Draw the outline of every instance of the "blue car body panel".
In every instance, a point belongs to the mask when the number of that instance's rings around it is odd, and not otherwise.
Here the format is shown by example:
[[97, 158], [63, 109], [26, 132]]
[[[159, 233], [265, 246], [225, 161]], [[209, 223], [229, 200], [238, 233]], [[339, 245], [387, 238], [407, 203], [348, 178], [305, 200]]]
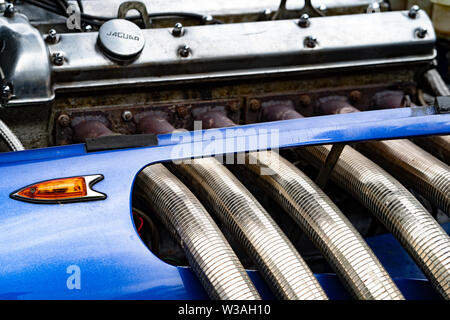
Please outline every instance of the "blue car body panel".
[[[249, 142], [253, 137], [258, 137], [262, 131], [276, 131], [277, 141], [268, 141], [264, 146], [268, 148], [279, 148], [315, 144], [333, 143], [450, 133], [450, 114], [436, 114], [433, 107], [424, 108], [384, 110], [274, 122], [230, 128], [218, 129], [213, 140], [208, 139], [210, 130], [158, 136], [158, 145], [153, 147], [125, 149], [87, 153], [83, 144], [0, 154], [0, 298], [5, 299], [205, 299], [207, 296], [190, 268], [182, 268], [169, 265], [159, 259], [148, 250], [137, 234], [131, 215], [131, 194], [134, 180], [139, 171], [148, 164], [188, 157], [208, 156], [212, 153], [203, 148], [206, 141], [224, 153], [256, 150]], [[94, 185], [94, 189], [107, 195], [106, 200], [54, 205], [36, 204], [17, 201], [10, 198], [10, 193], [30, 184], [49, 179], [102, 173], [105, 179]], [[343, 299], [350, 298], [334, 275], [316, 275], [331, 298]], [[428, 281], [421, 279], [397, 279], [403, 292], [411, 292], [410, 297], [429, 296], [424, 288], [429, 288]], [[78, 266], [81, 272], [81, 288], [69, 290], [67, 286], [68, 268], [73, 265]], [[274, 298], [256, 271], [248, 271], [264, 298]], [[184, 146], [185, 153], [181, 155], [175, 151]], [[238, 142], [235, 137], [246, 137]]]

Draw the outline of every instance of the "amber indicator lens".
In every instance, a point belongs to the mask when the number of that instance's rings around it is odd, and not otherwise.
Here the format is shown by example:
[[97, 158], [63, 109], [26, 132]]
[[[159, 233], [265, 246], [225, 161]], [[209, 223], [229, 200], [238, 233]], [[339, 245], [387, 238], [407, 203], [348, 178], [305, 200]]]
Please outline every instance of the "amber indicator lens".
[[87, 189], [86, 182], [84, 177], [76, 177], [72, 178], [68, 178], [51, 180], [39, 183], [25, 188], [17, 192], [17, 196], [30, 199], [41, 200], [55, 200], [76, 198], [85, 197], [87, 194]]

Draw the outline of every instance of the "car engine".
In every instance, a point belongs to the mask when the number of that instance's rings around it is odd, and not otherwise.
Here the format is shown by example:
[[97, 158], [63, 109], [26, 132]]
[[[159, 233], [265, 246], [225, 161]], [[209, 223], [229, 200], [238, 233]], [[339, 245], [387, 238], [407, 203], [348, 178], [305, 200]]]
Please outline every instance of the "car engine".
[[[358, 299], [367, 300], [450, 299], [450, 91], [450, 5], [447, 1], [285, 0], [212, 1], [34, 0], [0, 1], [0, 60], [1, 80], [0, 139], [1, 211], [16, 210], [18, 216], [50, 210], [67, 210], [73, 215], [98, 211], [98, 221], [87, 217], [81, 230], [94, 230], [85, 238], [101, 245], [89, 254], [81, 253], [79, 263], [93, 261], [110, 268], [121, 263], [109, 260], [121, 245], [107, 212], [116, 205], [119, 221], [150, 261], [145, 271], [161, 277], [158, 286], [138, 279], [114, 290], [114, 296], [151, 299], [288, 299], [299, 300]], [[0, 280], [0, 297], [6, 292], [34, 292], [22, 298], [111, 298], [102, 288], [75, 297], [57, 291], [33, 290], [17, 284], [15, 271], [3, 271], [5, 280]], [[0, 248], [0, 265], [23, 264], [23, 270], [62, 259], [62, 252], [47, 259], [36, 253], [47, 250], [33, 244], [36, 255], [22, 263], [8, 254], [24, 235], [19, 230], [5, 232], [0, 240], [12, 248]], [[71, 159], [66, 153], [80, 145], [89, 155], [77, 169], [86, 180], [58, 183], [57, 179], [79, 175], [52, 171], [57, 159]], [[197, 151], [196, 135], [200, 132], [218, 142], [231, 130], [238, 141], [229, 149], [219, 149], [216, 144]], [[44, 227], [36, 215], [33, 234], [52, 237], [69, 247], [79, 240], [65, 240], [67, 228]], [[124, 195], [121, 203], [127, 210], [118, 210], [118, 200], [100, 186], [112, 180]], [[171, 154], [155, 146], [174, 146], [192, 145], [193, 152]], [[95, 166], [102, 154], [115, 173], [109, 176]], [[73, 198], [50, 195], [74, 182]], [[31, 176], [26, 164], [42, 160], [40, 176]], [[158, 154], [167, 161], [149, 161], [138, 151], [142, 149]], [[0, 231], [15, 229], [8, 217], [0, 218]], [[131, 159], [145, 163], [138, 171], [131, 167]], [[130, 182], [119, 174], [126, 166], [130, 172]], [[165, 270], [178, 270], [177, 276], [163, 277]], [[58, 226], [75, 223], [67, 217]], [[20, 271], [23, 277], [33, 278], [29, 271]], [[95, 192], [91, 187], [105, 176]], [[77, 195], [80, 187], [89, 189], [81, 196]], [[160, 292], [166, 284], [173, 291]], [[110, 200], [112, 208], [101, 207]], [[43, 156], [53, 151], [55, 158]]]

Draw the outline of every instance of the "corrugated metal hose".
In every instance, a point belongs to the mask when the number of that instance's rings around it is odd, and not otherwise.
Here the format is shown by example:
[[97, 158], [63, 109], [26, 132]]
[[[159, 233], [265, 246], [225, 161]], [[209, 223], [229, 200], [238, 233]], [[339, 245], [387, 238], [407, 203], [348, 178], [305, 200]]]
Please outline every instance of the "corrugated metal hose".
[[205, 209], [185, 185], [180, 182], [168, 169], [161, 164], [154, 164], [143, 169], [136, 178], [136, 185], [140, 193], [145, 195], [145, 199], [153, 210], [180, 243], [193, 270], [212, 299], [239, 300], [259, 300], [260, 296], [239, 260], [213, 220]]
[[[331, 175], [333, 180], [348, 191], [374, 213], [377, 218], [391, 231], [422, 269], [441, 295], [446, 299], [450, 299], [450, 238], [436, 221], [418, 201], [405, 187], [377, 165], [347, 145], [343, 151]], [[318, 168], [322, 166], [332, 146], [316, 146], [296, 149], [308, 160]]]
[[450, 168], [444, 163], [434, 157], [410, 141], [403, 139], [395, 140], [368, 142], [359, 143], [356, 148], [392, 174], [395, 177], [404, 184], [411, 187], [423, 195], [434, 204], [448, 214], [450, 214]]
[[[327, 299], [326, 295], [307, 265], [287, 238], [268, 214], [245, 188], [223, 165], [214, 158], [193, 159], [190, 164], [182, 163], [176, 164], [168, 164], [171, 169], [185, 178], [190, 186], [194, 188], [196, 192], [219, 218], [239, 241], [253, 260], [273, 291], [279, 298], [288, 299]], [[164, 133], [176, 131], [167, 120], [156, 115], [142, 117], [139, 122], [140, 132], [151, 133]]]
[[[371, 299], [380, 300], [403, 299], [403, 296], [374, 254], [356, 230], [348, 220], [318, 186], [290, 162], [270, 152], [248, 153], [245, 165], [240, 165], [242, 171], [251, 171], [254, 175], [254, 181], [261, 187], [285, 209], [319, 249], [352, 294], [359, 299]], [[259, 175], [262, 167], [275, 173], [270, 175]]]
[[[252, 180], [257, 182], [261, 186], [285, 209], [321, 251], [354, 296], [360, 299], [403, 299], [402, 295], [383, 267], [365, 242], [347, 219], [324, 193], [306, 176], [286, 160], [269, 151], [270, 152], [255, 152], [248, 154], [244, 165], [229, 165], [230, 168], [240, 167], [243, 174], [250, 172], [256, 173]], [[204, 125], [212, 126], [216, 123], [232, 123], [229, 119], [225, 122], [226, 115], [215, 112], [203, 114], [201, 118]], [[270, 175], [259, 175], [262, 168], [266, 169]], [[208, 179], [213, 179], [214, 171], [210, 171]], [[220, 184], [215, 187], [220, 189]]]
[[[367, 207], [394, 235], [418, 264], [441, 295], [446, 299], [450, 299], [450, 238], [432, 216], [404, 186], [376, 164], [349, 146], [345, 146], [331, 174], [332, 179]], [[330, 145], [295, 148], [300, 154], [317, 168], [322, 168], [331, 149]], [[285, 119], [302, 118], [303, 116], [294, 110], [293, 105], [285, 104], [267, 108], [264, 113], [267, 120], [271, 121]]]
[[181, 164], [171, 165], [170, 168], [190, 180], [197, 193], [208, 205], [245, 248], [248, 253], [252, 258], [265, 279], [279, 298], [300, 300], [323, 300], [328, 298], [314, 276], [295, 248], [265, 210], [242, 184], [216, 158], [205, 158], [203, 159], [194, 159], [191, 164]]

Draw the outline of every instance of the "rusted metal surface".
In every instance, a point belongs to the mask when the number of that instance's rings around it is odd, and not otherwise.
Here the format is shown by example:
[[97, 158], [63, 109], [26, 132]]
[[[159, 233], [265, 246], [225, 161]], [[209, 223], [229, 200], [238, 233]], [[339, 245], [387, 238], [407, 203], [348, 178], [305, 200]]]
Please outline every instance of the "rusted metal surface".
[[[200, 101], [205, 103], [198, 113], [205, 113], [209, 103], [211, 109], [214, 101], [231, 100], [225, 107], [228, 117], [238, 124], [259, 122], [261, 108], [254, 111], [247, 105], [252, 98], [262, 101], [262, 107], [267, 100], [289, 100], [290, 95], [296, 109], [307, 115], [313, 115], [318, 98], [331, 95], [348, 95], [355, 90], [361, 91], [361, 100], [353, 105], [364, 110], [366, 102], [369, 106], [372, 97], [376, 92], [389, 89], [407, 91], [407, 88], [415, 88], [414, 75], [418, 70], [414, 67], [394, 66], [389, 69], [376, 69], [364, 73], [354, 70], [343, 73], [316, 74], [299, 77], [267, 78], [255, 80], [220, 82], [162, 87], [156, 89], [146, 88], [138, 88], [98, 91], [86, 91], [82, 95], [69, 92], [59, 92], [54, 102], [46, 105], [17, 107], [13, 110], [0, 109], [0, 117], [9, 124], [27, 149], [38, 148], [71, 143], [71, 127], [58, 126], [57, 119], [62, 114], [68, 114], [71, 122], [76, 117], [85, 115], [104, 116], [111, 130], [126, 134], [136, 133], [135, 120], [125, 122], [121, 117], [123, 111], [131, 110], [133, 118], [139, 109], [152, 110], [157, 114], [164, 109], [163, 115], [167, 114], [171, 123], [178, 128], [191, 129], [192, 117], [191, 104], [197, 106]], [[175, 108], [181, 105], [187, 106], [187, 118], [180, 118]]]
[[349, 98], [344, 96], [331, 96], [329, 97], [325, 97], [318, 100], [318, 106], [317, 110], [319, 115], [336, 114], [358, 112], [359, 110], [352, 106], [349, 102]]
[[117, 134], [112, 132], [105, 124], [99, 121], [93, 120], [87, 120], [77, 124], [73, 128], [73, 142], [84, 142], [88, 138], [96, 138], [104, 136], [109, 136]]
[[196, 120], [202, 121], [202, 125], [204, 129], [217, 128], [228, 127], [237, 125], [229, 118], [228, 118], [224, 112], [216, 111], [210, 111], [202, 114], [198, 116]]
[[[204, 113], [208, 111], [218, 111], [223, 112], [234, 121], [239, 122], [240, 100], [236, 99], [222, 100], [196, 101], [165, 104], [151, 104], [142, 106], [132, 106], [126, 105], [122, 106], [69, 109], [55, 116], [55, 144], [60, 145], [78, 142], [78, 138], [74, 133], [75, 126], [79, 123], [92, 120], [98, 121], [102, 123], [110, 130], [119, 134], [135, 134], [140, 132], [144, 132], [148, 129], [157, 124], [151, 118], [167, 120], [175, 128], [185, 128], [191, 130], [196, 115]], [[171, 132], [170, 128], [153, 127], [162, 133]], [[67, 123], [71, 123], [71, 127], [67, 127]], [[61, 117], [65, 120], [61, 123]], [[127, 117], [123, 117], [126, 112]]]
[[139, 115], [141, 116], [137, 118], [137, 131], [140, 133], [147, 133], [164, 134], [173, 132], [175, 129], [164, 117], [152, 114], [143, 114]]
[[[270, 119], [288, 119], [290, 111], [286, 109], [287, 114], [281, 117], [275, 113], [284, 111], [279, 107], [289, 105], [295, 110], [306, 116], [310, 116], [324, 114], [332, 114], [353, 112], [358, 109], [364, 111], [378, 108], [374, 102], [375, 98], [379, 92], [385, 92], [389, 90], [395, 93], [394, 98], [401, 94], [400, 102], [411, 92], [415, 91], [415, 84], [411, 82], [405, 82], [397, 84], [374, 84], [362, 86], [352, 86], [314, 90], [291, 92], [272, 94], [252, 95], [247, 97], [247, 103], [244, 116], [247, 123], [251, 123], [258, 122], [263, 120], [274, 121]], [[260, 110], [251, 107], [258, 102], [261, 106]], [[268, 107], [270, 107], [270, 113], [266, 114]], [[385, 96], [390, 99], [390, 94]]]
[[398, 90], [384, 90], [375, 94], [372, 101], [372, 105], [379, 109], [399, 108], [403, 107], [407, 107], [411, 106], [410, 99], [409, 101], [408, 96], [405, 92]]
[[287, 100], [283, 101], [273, 101], [265, 103], [264, 108], [262, 112], [264, 121], [270, 121], [287, 120], [297, 118], [298, 113], [296, 111], [292, 101]]

